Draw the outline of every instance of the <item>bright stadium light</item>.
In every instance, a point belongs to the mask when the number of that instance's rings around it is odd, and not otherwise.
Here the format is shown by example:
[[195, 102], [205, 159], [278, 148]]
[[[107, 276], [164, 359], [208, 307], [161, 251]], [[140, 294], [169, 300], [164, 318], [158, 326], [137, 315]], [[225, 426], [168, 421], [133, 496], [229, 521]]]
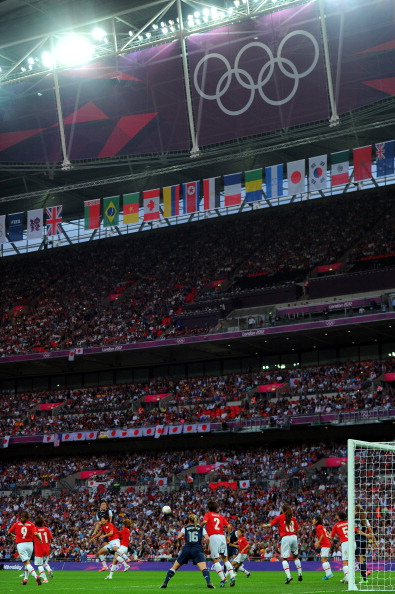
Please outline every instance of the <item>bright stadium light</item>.
[[106, 32], [102, 29], [98, 27], [96, 27], [92, 32], [92, 37], [97, 41], [103, 41], [106, 37], [107, 36]]
[[43, 52], [41, 60], [44, 67], [48, 68], [52, 68], [54, 64], [53, 56], [47, 51], [46, 51], [44, 52]]
[[85, 38], [81, 36], [70, 34], [65, 37], [57, 44], [55, 52], [58, 63], [64, 65], [77, 65], [86, 63], [93, 57], [94, 51], [94, 46]]

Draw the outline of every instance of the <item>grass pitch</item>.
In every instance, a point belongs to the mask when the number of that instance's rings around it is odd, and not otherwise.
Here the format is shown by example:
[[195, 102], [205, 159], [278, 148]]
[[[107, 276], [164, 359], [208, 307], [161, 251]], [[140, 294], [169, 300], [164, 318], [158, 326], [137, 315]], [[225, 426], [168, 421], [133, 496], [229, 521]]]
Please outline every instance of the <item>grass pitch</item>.
[[[88, 571], [62, 571], [54, 572], [54, 579], [38, 587], [36, 582], [31, 577], [26, 586], [21, 586], [22, 578], [19, 577], [20, 571], [0, 571], [0, 590], [2, 594], [18, 592], [23, 594], [39, 589], [37, 594], [44, 594], [47, 590], [55, 594], [87, 593], [92, 594], [105, 592], [130, 593], [139, 593], [158, 592], [170, 565], [164, 564], [164, 571], [130, 571], [126, 573], [121, 571], [115, 572], [112, 580], [104, 580], [108, 572]], [[337, 571], [331, 580], [322, 582], [323, 572], [304, 572], [302, 582], [298, 582], [296, 572], [292, 572], [294, 580], [288, 585], [284, 585], [285, 577], [283, 572], [256, 571], [252, 573], [250, 579], [242, 574], [237, 575], [236, 586], [230, 590], [229, 594], [237, 594], [237, 590], [245, 594], [258, 594], [263, 593], [278, 594], [286, 592], [301, 594], [329, 594], [347, 591], [347, 585], [340, 583], [343, 574]], [[188, 594], [208, 592], [205, 581], [200, 571], [178, 571], [169, 583], [166, 592], [177, 594]], [[228, 584], [220, 590], [218, 577], [214, 572], [210, 572], [211, 579], [216, 589], [220, 592], [230, 589]]]

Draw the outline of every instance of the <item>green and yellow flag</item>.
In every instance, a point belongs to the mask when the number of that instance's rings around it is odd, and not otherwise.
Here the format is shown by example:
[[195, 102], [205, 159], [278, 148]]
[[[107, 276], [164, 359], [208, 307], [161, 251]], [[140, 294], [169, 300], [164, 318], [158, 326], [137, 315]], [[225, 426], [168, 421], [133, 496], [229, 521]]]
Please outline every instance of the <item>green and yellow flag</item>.
[[103, 227], [115, 226], [119, 224], [119, 196], [115, 196], [113, 197], [103, 198]]

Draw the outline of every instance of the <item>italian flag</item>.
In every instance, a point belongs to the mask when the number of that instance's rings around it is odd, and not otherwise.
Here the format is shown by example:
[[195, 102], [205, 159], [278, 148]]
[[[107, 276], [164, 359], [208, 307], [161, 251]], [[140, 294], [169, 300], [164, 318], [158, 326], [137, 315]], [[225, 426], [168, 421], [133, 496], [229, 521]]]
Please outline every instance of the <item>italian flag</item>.
[[100, 224], [100, 199], [96, 199], [94, 200], [84, 201], [84, 229], [86, 230], [95, 229], [99, 228]]
[[331, 154], [331, 180], [332, 186], [347, 184], [349, 181], [349, 150], [346, 150]]
[[123, 195], [123, 223], [126, 224], [139, 223], [139, 192], [135, 193], [127, 194]]

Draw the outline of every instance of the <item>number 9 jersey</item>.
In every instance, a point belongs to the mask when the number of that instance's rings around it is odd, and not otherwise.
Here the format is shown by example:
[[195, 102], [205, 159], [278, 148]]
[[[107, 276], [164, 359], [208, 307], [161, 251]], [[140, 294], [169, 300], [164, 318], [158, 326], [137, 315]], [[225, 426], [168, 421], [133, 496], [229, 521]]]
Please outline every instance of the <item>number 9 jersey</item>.
[[11, 527], [8, 531], [8, 533], [15, 533], [15, 540], [16, 544], [29, 542], [33, 542], [34, 538], [34, 533], [36, 530], [35, 526], [32, 522], [28, 521], [24, 523], [20, 521], [16, 521]]

